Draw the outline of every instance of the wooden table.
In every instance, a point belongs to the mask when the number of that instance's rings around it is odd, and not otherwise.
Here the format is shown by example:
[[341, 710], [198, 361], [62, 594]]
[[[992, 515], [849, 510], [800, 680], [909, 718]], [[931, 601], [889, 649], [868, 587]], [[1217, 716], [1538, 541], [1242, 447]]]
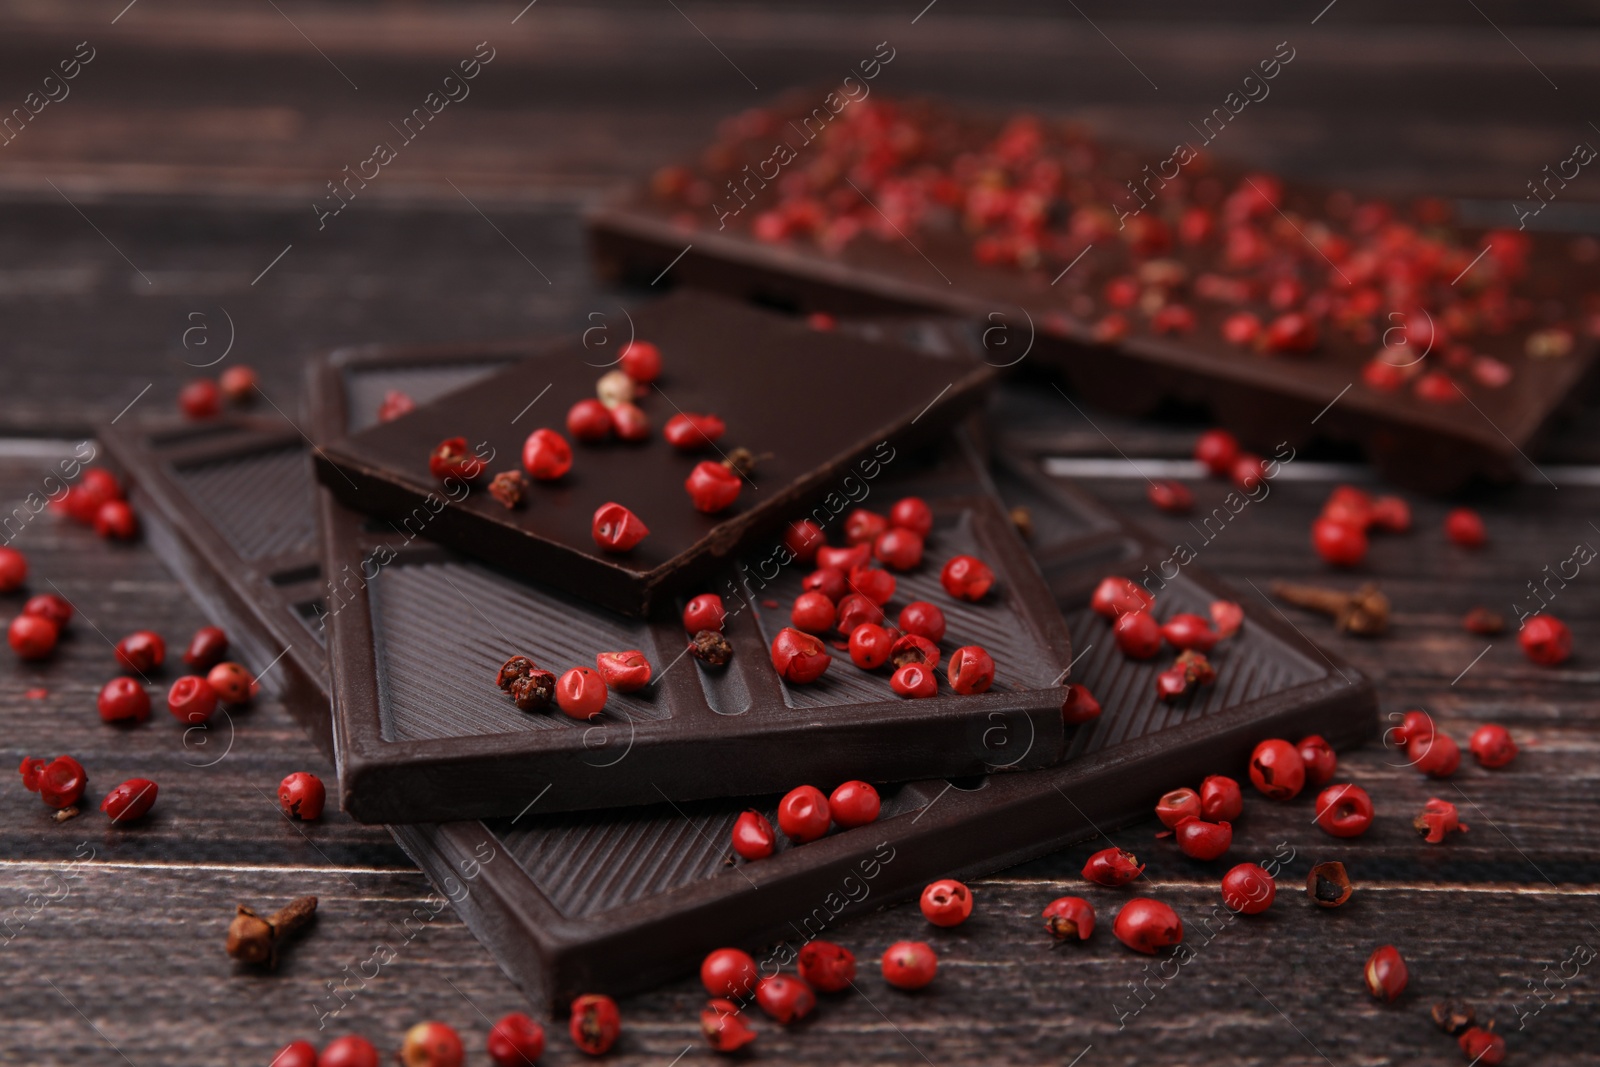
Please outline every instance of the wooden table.
[[[6, 313], [0, 397], [0, 501], [19, 503], [97, 422], [169, 408], [180, 384], [221, 353], [259, 369], [268, 402], [297, 417], [302, 355], [335, 342], [499, 337], [580, 328], [650, 295], [598, 288], [583, 258], [579, 208], [612, 184], [694, 149], [719, 117], [798, 85], [828, 85], [885, 39], [898, 50], [879, 87], [1066, 113], [1160, 147], [1285, 39], [1296, 61], [1228, 135], [1233, 157], [1371, 191], [1449, 193], [1505, 216], [1527, 182], [1587, 138], [1599, 37], [1573, 2], [1530, 16], [1502, 3], [1408, 5], [1404, 23], [1373, 0], [1296, 9], [1239, 2], [1202, 15], [1175, 1], [1135, 13], [1108, 4], [904, 5], [861, 13], [851, 4], [433, 5], [367, 2], [235, 6], [115, 0], [66, 9], [19, 2], [0, 6], [0, 106], [13, 108], [86, 39], [95, 57], [0, 153], [0, 306]], [[1572, 625], [1579, 652], [1559, 670], [1532, 667], [1510, 639], [1469, 636], [1458, 619], [1479, 602], [1505, 612], [1581, 541], [1600, 545], [1600, 449], [1591, 408], [1520, 486], [1479, 496], [1492, 542], [1476, 554], [1443, 543], [1440, 502], [1415, 501], [1416, 532], [1377, 539], [1366, 567], [1396, 603], [1394, 634], [1378, 642], [1339, 638], [1318, 618], [1291, 617], [1377, 679], [1385, 714], [1425, 705], [1458, 740], [1488, 720], [1508, 725], [1524, 748], [1513, 766], [1490, 774], [1468, 760], [1451, 782], [1427, 782], [1379, 745], [1344, 758], [1345, 774], [1373, 792], [1381, 818], [1366, 839], [1338, 846], [1311, 824], [1309, 804], [1250, 803], [1230, 859], [1296, 850], [1272, 912], [1189, 940], [1198, 956], [1120, 1028], [1145, 963], [1099, 932], [1090, 946], [1051, 948], [1037, 915], [1052, 897], [1074, 891], [1088, 844], [974, 884], [975, 918], [956, 931], [933, 932], [905, 905], [848, 923], [837, 936], [869, 957], [899, 937], [929, 937], [942, 954], [936, 986], [910, 997], [870, 980], [789, 1032], [760, 1020], [759, 1059], [811, 1063], [1465, 1063], [1426, 1015], [1443, 995], [1469, 997], [1507, 1033], [1513, 1062], [1596, 1063], [1597, 968], [1559, 975], [1578, 944], [1600, 949], [1597, 576], [1586, 566], [1551, 606]], [[135, 773], [159, 779], [162, 799], [148, 824], [113, 832], [96, 811], [58, 825], [15, 777], [0, 778], [0, 937], [10, 961], [0, 982], [0, 1061], [42, 1064], [262, 1064], [288, 1039], [360, 1031], [391, 1050], [408, 1024], [435, 1017], [460, 1028], [477, 1063], [488, 1024], [522, 999], [448, 909], [408, 942], [397, 927], [433, 894], [384, 833], [335, 814], [301, 827], [278, 814], [273, 788], [291, 770], [332, 774], [280, 707], [264, 702], [200, 745], [164, 716], [129, 731], [101, 725], [92, 707], [119, 635], [146, 626], [177, 642], [205, 621], [146, 548], [107, 546], [90, 532], [41, 515], [14, 538], [33, 563], [32, 591], [60, 590], [80, 611], [72, 636], [47, 665], [0, 664], [6, 760], [71, 752], [91, 770], [93, 796]], [[1204, 565], [1240, 582], [1325, 578], [1305, 534], [1337, 471], [1284, 483], [1202, 551]], [[1181, 456], [1195, 427], [1081, 417], [1044, 385], [1021, 383], [1014, 397], [1057, 427], [1066, 459]], [[321, 231], [311, 204], [486, 39], [496, 54], [472, 85]], [[627, 1031], [615, 1063], [708, 1062], [695, 1028], [703, 992], [690, 979], [623, 1003]], [[272, 906], [303, 892], [323, 899], [319, 923], [272, 976], [238, 971], [220, 947], [234, 905]], [[1211, 907], [1223, 865], [1190, 863], [1153, 839], [1153, 820], [1112, 834], [1147, 859], [1159, 892], [1188, 917]], [[1373, 945], [1397, 943], [1412, 965], [1412, 991], [1396, 1006], [1377, 1006], [1362, 989], [1359, 968]], [[1342, 911], [1313, 910], [1294, 888], [1311, 861], [1345, 856], [1361, 889]], [[1152, 512], [1133, 464], [1084, 483], [1174, 541], [1192, 536], [1183, 521]], [[1472, 832], [1441, 847], [1420, 845], [1409, 819], [1430, 794], [1458, 802]], [[318, 1035], [327, 993], [382, 943], [399, 952]], [[1581, 223], [1600, 189], [1586, 174], [1545, 217]], [[544, 1063], [576, 1062], [559, 1021]]]

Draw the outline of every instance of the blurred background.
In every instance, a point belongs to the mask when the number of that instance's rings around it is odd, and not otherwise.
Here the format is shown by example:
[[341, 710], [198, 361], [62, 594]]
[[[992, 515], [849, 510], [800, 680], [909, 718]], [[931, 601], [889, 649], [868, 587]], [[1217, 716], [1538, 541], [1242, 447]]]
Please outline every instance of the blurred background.
[[[266, 397], [293, 413], [303, 354], [343, 342], [485, 338], [582, 329], [590, 312], [617, 302], [597, 289], [582, 250], [582, 207], [707, 142], [719, 118], [797, 87], [833, 83], [885, 40], [896, 54], [877, 91], [938, 94], [979, 106], [1079, 116], [1100, 132], [1166, 150], [1285, 40], [1296, 58], [1213, 147], [1218, 156], [1368, 193], [1457, 196], [1467, 218], [1509, 225], [1529, 183], [1588, 138], [1600, 145], [1597, 4], [1495, 0], [1154, 2], [733, 3], [716, 0], [479, 3], [113, 0], [65, 4], [18, 0], [0, 5], [0, 114], [14, 116], [0, 130], [0, 318], [0, 433], [75, 434], [137, 402], [170, 408], [179, 385], [223, 353], [259, 369]], [[313, 204], [371, 153], [483, 41], [492, 61], [340, 214], [320, 227]], [[1539, 225], [1595, 229], [1600, 179], [1584, 172], [1540, 218]], [[70, 82], [44, 82], [63, 62], [92, 55]]]

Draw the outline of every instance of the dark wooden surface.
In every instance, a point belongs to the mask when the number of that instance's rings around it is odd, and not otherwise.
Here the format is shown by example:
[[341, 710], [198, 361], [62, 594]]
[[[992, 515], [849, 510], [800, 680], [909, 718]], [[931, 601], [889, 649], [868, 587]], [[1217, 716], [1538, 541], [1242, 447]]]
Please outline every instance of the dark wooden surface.
[[[0, 501], [19, 503], [95, 421], [170, 406], [177, 387], [236, 336], [228, 361], [256, 365], [270, 401], [295, 414], [302, 354], [341, 341], [485, 338], [579, 328], [649, 296], [597, 288], [584, 263], [579, 212], [585, 201], [699, 144], [718, 117], [798, 85], [828, 84], [885, 38], [899, 50], [879, 87], [1081, 115], [1109, 130], [1162, 147], [1285, 38], [1300, 56], [1227, 147], [1236, 158], [1362, 189], [1475, 197], [1506, 217], [1525, 183], [1588, 138], [1598, 35], [1586, 5], [1415, 4], [1401, 17], [1374, 0], [1288, 5], [1071, 5], [957, 3], [876, 5], [534, 4], [452, 5], [333, 3], [226, 6], [113, 0], [76, 6], [0, 5], [0, 106], [13, 107], [86, 38], [97, 57], [0, 155], [0, 431]], [[1600, 544], [1600, 454], [1592, 411], [1539, 461], [1551, 479], [1478, 495], [1492, 543], [1478, 554], [1447, 546], [1437, 531], [1443, 504], [1415, 500], [1417, 532], [1377, 540], [1363, 574], [1379, 578], [1397, 605], [1394, 635], [1375, 643], [1333, 637], [1319, 619], [1291, 617], [1375, 676], [1386, 713], [1424, 704], [1458, 740], [1483, 721], [1507, 724], [1525, 747], [1514, 766], [1491, 774], [1467, 761], [1452, 783], [1428, 783], [1376, 745], [1344, 761], [1381, 809], [1372, 835], [1339, 844], [1311, 825], [1310, 804], [1249, 803], [1230, 861], [1296, 850], [1274, 911], [1206, 938], [1199, 924], [1226, 864], [1183, 861], [1144, 824], [1111, 835], [1149, 860], [1153, 891], [1179, 907], [1199, 957], [1119, 1031], [1143, 963], [1101, 931], [1087, 947], [1051, 949], [1037, 919], [1046, 901], [1082, 889], [1082, 847], [976, 883], [977, 915], [959, 931], [933, 931], [906, 905], [847, 924], [836, 935], [870, 960], [892, 939], [927, 937], [942, 952], [941, 978], [923, 995], [892, 993], [873, 975], [789, 1033], [758, 1019], [760, 1060], [814, 1063], [1237, 1063], [1465, 1063], [1425, 1017], [1435, 996], [1467, 996], [1500, 1022], [1515, 1062], [1593, 1062], [1600, 997], [1591, 963], [1518, 1030], [1517, 1010], [1580, 942], [1600, 949], [1596, 576], [1586, 567], [1552, 605], [1572, 625], [1579, 651], [1563, 669], [1533, 668], [1505, 636], [1490, 644], [1460, 630], [1459, 614], [1477, 602], [1505, 610], [1580, 540]], [[162, 799], [148, 824], [113, 832], [97, 812], [58, 825], [14, 777], [0, 778], [0, 941], [9, 957], [0, 982], [0, 1061], [48, 1064], [261, 1064], [287, 1039], [359, 1031], [392, 1050], [409, 1023], [435, 1017], [460, 1027], [478, 1063], [488, 1022], [521, 999], [447, 908], [408, 941], [396, 929], [431, 893], [383, 832], [335, 815], [299, 828], [276, 813], [274, 784], [291, 769], [332, 773], [279, 707], [267, 702], [196, 740], [162, 713], [132, 731], [101, 725], [92, 702], [112, 663], [107, 638], [148, 626], [176, 641], [205, 621], [144, 547], [107, 547], [89, 532], [41, 515], [15, 539], [34, 564], [33, 591], [61, 590], [83, 613], [59, 655], [43, 667], [0, 662], [6, 761], [71, 751], [89, 768], [94, 796], [134, 773], [159, 779]], [[1058, 429], [1063, 455], [1133, 461], [1083, 484], [1176, 541], [1193, 531], [1143, 505], [1139, 461], [1181, 454], [1194, 426], [1082, 416], [1045, 384], [1023, 382], [1012, 422]], [[1283, 481], [1200, 553], [1203, 564], [1240, 582], [1326, 577], [1305, 543], [1307, 527], [1331, 481]], [[498, 50], [464, 102], [449, 107], [351, 207], [318, 232], [310, 203], [485, 38]], [[324, 900], [319, 924], [271, 977], [237, 972], [220, 948], [235, 903], [269, 907], [308, 891]], [[708, 1062], [694, 1022], [703, 994], [691, 979], [623, 1004], [628, 1027], [617, 1062]], [[1346, 910], [1318, 912], [1293, 887], [1313, 859], [1344, 857], [1362, 888]], [[1382, 942], [1399, 944], [1412, 964], [1412, 993], [1382, 1008], [1361, 990], [1360, 962]], [[1430, 794], [1457, 801], [1472, 832], [1439, 848], [1418, 844], [1408, 819]], [[398, 954], [319, 1035], [319, 1003], [382, 942]], [[1572, 221], [1600, 194], [1587, 174], [1571, 186]], [[558, 1021], [546, 1063], [576, 1061]], [[1118, 894], [1090, 890], [1107, 928]]]

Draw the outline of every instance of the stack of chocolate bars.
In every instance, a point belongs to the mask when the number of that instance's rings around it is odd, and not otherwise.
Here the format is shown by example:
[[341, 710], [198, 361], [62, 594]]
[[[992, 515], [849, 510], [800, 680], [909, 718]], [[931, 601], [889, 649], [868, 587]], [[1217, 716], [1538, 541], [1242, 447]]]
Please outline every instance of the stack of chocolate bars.
[[[252, 417], [105, 431], [156, 550], [255, 662], [282, 661], [266, 681], [338, 769], [340, 806], [357, 820], [384, 824], [531, 1000], [561, 1008], [578, 993], [626, 994], [694, 970], [707, 951], [727, 944], [756, 949], [814, 938], [852, 913], [915, 895], [930, 879], [986, 874], [1143, 816], [1169, 784], [1238, 770], [1261, 738], [1319, 733], [1338, 745], [1371, 737], [1377, 712], [1370, 684], [1246, 601], [1243, 627], [1213, 653], [1217, 682], [1175, 702], [1157, 696], [1158, 662], [1124, 658], [1088, 599], [1104, 575], [1137, 574], [1162, 551], [1125, 519], [1043, 471], [1041, 454], [982, 454], [975, 431], [994, 376], [964, 327], [945, 322], [820, 325], [714, 296], [681, 292], [633, 313], [634, 344], [654, 346], [661, 368], [648, 382], [615, 378], [618, 348], [589, 348], [580, 337], [543, 343], [342, 349], [317, 360], [308, 375], [308, 425]], [[838, 629], [815, 635], [832, 662], [820, 677], [801, 683], [773, 651], [817, 562], [793, 535], [809, 519], [842, 563], [853, 511], [885, 515], [903, 498], [920, 498], [933, 518], [918, 563], [874, 577], [889, 622], [916, 600], [937, 606], [944, 618], [933, 696], [898, 696], [887, 669], [857, 667]], [[748, 861], [733, 851], [730, 832], [746, 810], [772, 818], [780, 796], [800, 784], [828, 791], [850, 779], [871, 782], [882, 799], [878, 819]], [[611, 686], [599, 708], [510, 698], [497, 682], [503, 665], [517, 655], [558, 676], [611, 652], [638, 652], [649, 665], [648, 683]], [[649, 425], [641, 440], [571, 440], [568, 410], [593, 399], [635, 405]], [[1193, 566], [1160, 589], [1156, 616], [1198, 611], [1232, 594]], [[706, 593], [722, 600], [721, 655], [693, 655], [684, 607]], [[738, 477], [734, 502], [702, 512], [684, 483], [698, 463], [719, 462]], [[994, 681], [982, 691], [958, 692], [946, 674], [953, 651], [976, 646], [993, 658]], [[958, 556], [982, 561], [993, 583], [974, 600], [951, 594], [943, 569]], [[618, 504], [649, 532], [623, 551], [596, 515]], [[1088, 687], [1104, 709], [1096, 719], [1063, 714], [1073, 684]], [[704, 438], [683, 452], [662, 431], [680, 415]], [[548, 478], [550, 431], [567, 440], [571, 468]]]

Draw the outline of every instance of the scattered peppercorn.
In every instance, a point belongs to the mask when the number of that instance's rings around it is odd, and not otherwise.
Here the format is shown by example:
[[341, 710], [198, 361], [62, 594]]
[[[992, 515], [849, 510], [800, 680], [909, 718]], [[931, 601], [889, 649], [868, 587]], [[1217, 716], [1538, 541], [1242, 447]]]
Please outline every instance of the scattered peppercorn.
[[881, 807], [881, 799], [876, 789], [868, 783], [861, 781], [847, 781], [834, 789], [828, 799], [828, 806], [834, 822], [843, 830], [869, 824], [877, 820]]
[[620, 1013], [615, 1002], [608, 996], [593, 994], [585, 994], [572, 1001], [569, 1033], [575, 1045], [582, 1051], [590, 1055], [603, 1055], [611, 1049], [620, 1035], [621, 1025]]
[[1383, 945], [1374, 950], [1364, 968], [1364, 976], [1368, 990], [1375, 998], [1387, 1002], [1395, 1001], [1404, 991], [1408, 983], [1408, 972], [1406, 964], [1397, 949], [1391, 945]]
[[1158, 801], [1155, 810], [1159, 821], [1169, 829], [1174, 829], [1186, 819], [1198, 817], [1203, 813], [1200, 795], [1193, 789], [1185, 787], [1165, 793]]
[[1497, 635], [1504, 632], [1506, 625], [1504, 616], [1486, 607], [1480, 606], [1471, 609], [1463, 618], [1463, 626], [1468, 632], [1486, 636]]
[[1343, 864], [1336, 860], [1315, 865], [1307, 876], [1307, 894], [1319, 907], [1332, 908], [1341, 906], [1348, 901], [1354, 890]]
[[184, 653], [183, 660], [186, 665], [196, 672], [205, 672], [223, 660], [229, 648], [229, 642], [226, 634], [220, 627], [206, 626], [196, 631]]
[[1242, 791], [1238, 782], [1228, 776], [1212, 775], [1203, 780], [1199, 791], [1201, 810], [1200, 814], [1206, 819], [1214, 821], [1229, 821], [1239, 818], [1243, 809]]
[[135, 778], [123, 782], [106, 795], [100, 806], [100, 810], [107, 814], [116, 826], [137, 820], [149, 812], [154, 805], [158, 792], [157, 784], [150, 780]]
[[1231, 846], [1232, 836], [1231, 824], [1227, 822], [1212, 823], [1192, 816], [1181, 821], [1174, 829], [1175, 838], [1181, 851], [1191, 858], [1208, 861], [1218, 858]]
[[755, 962], [749, 954], [737, 948], [721, 948], [708, 953], [701, 965], [699, 974], [704, 987], [711, 996], [741, 999], [749, 996], [755, 986], [757, 975]]
[[464, 1050], [459, 1035], [452, 1027], [438, 1021], [427, 1021], [412, 1026], [404, 1036], [399, 1058], [402, 1067], [462, 1067], [464, 1060]]
[[1346, 838], [1363, 835], [1370, 827], [1375, 813], [1369, 794], [1361, 787], [1351, 784], [1339, 784], [1323, 790], [1316, 799], [1314, 823], [1332, 836]]
[[1564, 662], [1571, 655], [1572, 641], [1570, 630], [1562, 621], [1549, 614], [1541, 614], [1525, 620], [1518, 638], [1520, 646], [1529, 660], [1542, 666], [1555, 666]]
[[649, 533], [649, 529], [638, 516], [625, 507], [614, 502], [608, 502], [600, 506], [593, 515], [591, 533], [596, 544], [605, 551], [619, 553], [627, 552], [639, 544]]
[[1457, 508], [1447, 514], [1444, 521], [1444, 529], [1448, 539], [1458, 545], [1471, 548], [1481, 547], [1486, 541], [1486, 530], [1482, 519], [1475, 511], [1465, 508]]
[[1272, 739], [1257, 744], [1249, 763], [1249, 775], [1254, 786], [1265, 795], [1275, 800], [1289, 800], [1299, 794], [1305, 782], [1305, 764], [1297, 749], [1284, 740]]
[[487, 1051], [497, 1067], [531, 1067], [544, 1052], [545, 1038], [543, 1027], [523, 1012], [510, 1012], [499, 1019], [490, 1030], [487, 1040]]
[[840, 992], [850, 987], [856, 974], [856, 957], [851, 951], [833, 942], [818, 939], [807, 942], [800, 950], [797, 967], [801, 978], [815, 990], [826, 993]]
[[1268, 909], [1275, 899], [1276, 889], [1275, 880], [1266, 870], [1256, 864], [1242, 863], [1230, 869], [1221, 881], [1221, 891], [1224, 905], [1235, 912], [1251, 915], [1259, 914]]
[[1113, 931], [1118, 940], [1131, 949], [1148, 954], [1154, 954], [1160, 949], [1181, 943], [1183, 938], [1182, 923], [1171, 907], [1152, 898], [1134, 897], [1124, 905], [1114, 920]]
[[814, 992], [804, 980], [780, 973], [769, 977], [763, 977], [756, 986], [755, 995], [758, 1005], [771, 1017], [784, 1025], [805, 1017], [815, 1008], [816, 1000]]
[[1414, 829], [1430, 844], [1437, 844], [1443, 842], [1447, 834], [1453, 832], [1467, 832], [1470, 826], [1460, 822], [1458, 810], [1454, 804], [1439, 798], [1428, 798], [1423, 809], [1413, 820]]
[[303, 821], [314, 821], [320, 818], [325, 804], [326, 796], [325, 786], [318, 777], [307, 772], [295, 772], [283, 778], [278, 788], [278, 800], [283, 811], [292, 818], [297, 818]]
[[937, 972], [937, 956], [930, 946], [922, 942], [901, 941], [893, 944], [885, 951], [881, 960], [882, 973], [886, 982], [897, 988], [909, 991], [923, 988], [932, 982]]
[[1475, 1024], [1475, 1012], [1471, 1005], [1461, 1000], [1449, 999], [1434, 1004], [1430, 1013], [1433, 1020], [1444, 1032], [1455, 1037]]
[[555, 695], [557, 680], [552, 672], [541, 670], [526, 656], [514, 655], [500, 667], [496, 680], [497, 686], [511, 696], [515, 706], [524, 712], [541, 711], [548, 707]]
[[519, 507], [523, 500], [529, 483], [522, 471], [512, 470], [497, 472], [491, 480], [488, 490], [491, 496], [509, 510]]
[[726, 423], [716, 415], [680, 413], [670, 418], [664, 428], [664, 437], [673, 447], [685, 452], [699, 451], [710, 446], [725, 433]]
[[748, 809], [737, 818], [731, 832], [731, 846], [734, 852], [747, 861], [764, 858], [772, 854], [776, 844], [775, 834], [771, 824], [762, 814]]
[[1097, 852], [1089, 857], [1082, 871], [1083, 877], [1090, 882], [1109, 887], [1119, 887], [1129, 883], [1141, 875], [1146, 866], [1139, 863], [1135, 855], [1115, 847], [1111, 847]]
[[1082, 897], [1069, 896], [1058, 898], [1047, 905], [1042, 914], [1045, 921], [1045, 927], [1057, 941], [1086, 940], [1091, 936], [1095, 926], [1095, 913], [1091, 903]]
[[161, 637], [152, 631], [140, 630], [132, 633], [121, 639], [115, 647], [117, 661], [124, 668], [142, 676], [161, 666], [165, 657], [165, 644]]
[[779, 828], [797, 845], [820, 839], [826, 834], [831, 822], [831, 814], [827, 798], [821, 791], [810, 785], [802, 785], [792, 790], [783, 797], [778, 806], [777, 812]]
[[700, 1026], [702, 1035], [713, 1050], [722, 1053], [735, 1053], [756, 1039], [756, 1032], [750, 1028], [741, 1015], [739, 1006], [727, 999], [719, 998], [710, 1001], [700, 1014]]
[[1087, 688], [1081, 684], [1073, 683], [1068, 685], [1062, 708], [1064, 722], [1069, 725], [1078, 725], [1098, 719], [1102, 711], [1101, 705]]
[[925, 918], [936, 927], [951, 927], [962, 924], [970, 915], [973, 907], [972, 894], [963, 883], [952, 879], [943, 879], [926, 885], [920, 899], [920, 908]]
[[1508, 765], [1518, 753], [1518, 747], [1507, 730], [1503, 727], [1495, 724], [1487, 724], [1475, 730], [1469, 741], [1469, 748], [1480, 765], [1486, 768], [1495, 769]]
[[1489, 1028], [1481, 1028], [1474, 1026], [1461, 1033], [1458, 1038], [1458, 1043], [1463, 1053], [1469, 1060], [1471, 1064], [1482, 1064], [1486, 1067], [1496, 1067], [1504, 1061], [1505, 1049], [1504, 1038]]
[[721, 667], [728, 663], [733, 653], [733, 649], [730, 643], [720, 632], [706, 628], [696, 633], [689, 646], [689, 652], [695, 659], [708, 666]]

